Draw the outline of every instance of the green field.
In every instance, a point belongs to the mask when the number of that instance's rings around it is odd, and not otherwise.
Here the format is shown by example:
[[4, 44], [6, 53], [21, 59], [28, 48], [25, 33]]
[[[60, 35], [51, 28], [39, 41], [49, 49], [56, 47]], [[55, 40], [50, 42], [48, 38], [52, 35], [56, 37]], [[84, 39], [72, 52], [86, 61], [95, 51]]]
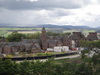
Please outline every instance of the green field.
[[[39, 32], [41, 32], [41, 29], [43, 28], [0, 28], [0, 36], [5, 36], [6, 37], [14, 31], [18, 31], [19, 33], [28, 34]], [[58, 28], [46, 28], [47, 31], [59, 33], [67, 33], [71, 32], [69, 33], [75, 32], [79, 32], [86, 33], [91, 32], [95, 32], [97, 30], [89, 29], [72, 29], [68, 30], [70, 29], [66, 30], [68, 29]]]
[[[14, 31], [18, 31], [20, 33], [24, 33], [24, 34], [28, 33], [32, 33], [36, 32], [36, 29], [34, 32], [34, 29], [32, 28], [0, 28], [0, 34], [1, 36], [5, 36], [5, 37], [12, 33]], [[20, 32], [20, 30], [21, 30], [21, 31]]]

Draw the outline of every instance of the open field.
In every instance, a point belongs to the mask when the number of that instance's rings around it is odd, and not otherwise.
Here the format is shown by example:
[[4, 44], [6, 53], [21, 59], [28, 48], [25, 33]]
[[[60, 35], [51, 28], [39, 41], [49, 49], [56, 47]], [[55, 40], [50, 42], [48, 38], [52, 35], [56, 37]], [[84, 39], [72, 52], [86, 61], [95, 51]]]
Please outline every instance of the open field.
[[0, 28], [0, 34], [1, 36], [5, 36], [5, 37], [12, 33], [14, 31], [18, 31], [20, 33], [28, 34], [29, 33], [33, 33], [37, 32], [36, 28], [35, 30], [32, 28]]
[[83, 32], [84, 33], [95, 32], [97, 30], [89, 29], [91, 30], [87, 29], [82, 29], [84, 30], [78, 29], [77, 30], [75, 29], [71, 30], [65, 30], [64, 33], [69, 32]]
[[[39, 31], [18, 31], [18, 33], [26, 34], [30, 34], [38, 32]], [[11, 31], [7, 33], [9, 34], [13, 33], [11, 32]]]
[[[37, 32], [41, 32], [41, 29], [43, 28], [0, 28], [0, 36], [5, 36], [6, 37], [14, 31], [18, 31], [18, 33], [29, 34], [36, 33]], [[67, 33], [71, 32], [69, 33], [74, 32], [80, 32], [88, 34], [86, 33], [90, 32], [95, 32], [97, 30], [93, 29], [70, 29], [56, 28], [46, 28], [47, 31], [58, 33]]]

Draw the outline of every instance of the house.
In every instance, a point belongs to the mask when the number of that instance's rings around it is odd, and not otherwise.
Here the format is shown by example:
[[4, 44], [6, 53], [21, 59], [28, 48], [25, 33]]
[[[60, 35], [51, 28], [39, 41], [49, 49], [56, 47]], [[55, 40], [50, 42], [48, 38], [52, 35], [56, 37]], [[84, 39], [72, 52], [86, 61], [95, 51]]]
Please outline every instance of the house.
[[37, 53], [41, 52], [41, 48], [39, 44], [40, 43], [36, 43], [32, 46], [31, 51], [33, 53]]
[[[85, 36], [80, 32], [72, 32], [74, 33], [70, 36], [70, 40], [72, 40], [72, 44], [73, 46], [78, 47], [80, 47], [80, 42], [79, 44], [80, 40], [85, 40]], [[74, 45], [73, 44], [74, 42]]]
[[90, 32], [88, 36], [86, 38], [87, 40], [92, 41], [98, 40], [98, 37], [96, 32]]
[[26, 39], [22, 38], [20, 42], [5, 42], [5, 40], [3, 36], [1, 43], [0, 41], [0, 54], [7, 54], [14, 53], [20, 51], [18, 52], [26, 51], [34, 53], [43, 52], [47, 51], [45, 50], [51, 50], [51, 52], [53, 48], [54, 52], [59, 52], [66, 51], [64, 52], [68, 51], [73, 48], [73, 49], [78, 48], [80, 48], [80, 40], [86, 40], [93, 41], [98, 40], [97, 33], [92, 33], [94, 32], [88, 33], [90, 34], [86, 37], [80, 32], [73, 32], [71, 35], [67, 36], [68, 35], [60, 36], [48, 36], [46, 32], [45, 27], [43, 27], [41, 33], [40, 39]]
[[8, 45], [6, 45], [3, 50], [3, 53], [6, 54], [10, 54], [11, 52], [11, 47]]

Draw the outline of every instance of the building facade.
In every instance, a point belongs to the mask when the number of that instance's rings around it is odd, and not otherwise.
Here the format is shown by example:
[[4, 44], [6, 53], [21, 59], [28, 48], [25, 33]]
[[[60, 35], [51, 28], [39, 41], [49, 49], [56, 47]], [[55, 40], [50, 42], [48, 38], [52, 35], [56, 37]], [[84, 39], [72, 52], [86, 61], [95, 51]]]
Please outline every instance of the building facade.
[[66, 46], [70, 48], [71, 50], [71, 48], [80, 47], [80, 42], [79, 44], [80, 40], [89, 40], [91, 41], [98, 40], [97, 33], [88, 33], [90, 34], [86, 37], [80, 32], [72, 32], [74, 33], [68, 36], [67, 35], [65, 36], [48, 36], [46, 33], [46, 31], [44, 27], [43, 26], [41, 33], [40, 39], [25, 39], [21, 38], [23, 39], [19, 42], [5, 42], [4, 38], [3, 38], [1, 43], [0, 41], [0, 54], [7, 54], [14, 53], [20, 51], [20, 52], [23, 51], [27, 51], [32, 53], [36, 53], [46, 51], [48, 47], [49, 48], [53, 48], [59, 46], [59, 47], [62, 46]]

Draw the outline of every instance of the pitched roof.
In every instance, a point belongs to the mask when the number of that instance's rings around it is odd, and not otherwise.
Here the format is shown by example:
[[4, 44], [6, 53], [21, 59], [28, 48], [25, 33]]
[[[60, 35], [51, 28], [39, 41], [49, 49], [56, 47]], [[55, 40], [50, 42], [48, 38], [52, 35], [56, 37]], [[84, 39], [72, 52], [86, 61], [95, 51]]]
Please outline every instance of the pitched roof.
[[40, 48], [40, 47], [39, 43], [35, 43], [37, 44], [34, 44], [36, 48]]
[[22, 42], [28, 43], [33, 42], [41, 42], [37, 39], [23, 39]]
[[98, 40], [98, 37], [96, 36], [89, 36], [85, 39], [90, 40]]

